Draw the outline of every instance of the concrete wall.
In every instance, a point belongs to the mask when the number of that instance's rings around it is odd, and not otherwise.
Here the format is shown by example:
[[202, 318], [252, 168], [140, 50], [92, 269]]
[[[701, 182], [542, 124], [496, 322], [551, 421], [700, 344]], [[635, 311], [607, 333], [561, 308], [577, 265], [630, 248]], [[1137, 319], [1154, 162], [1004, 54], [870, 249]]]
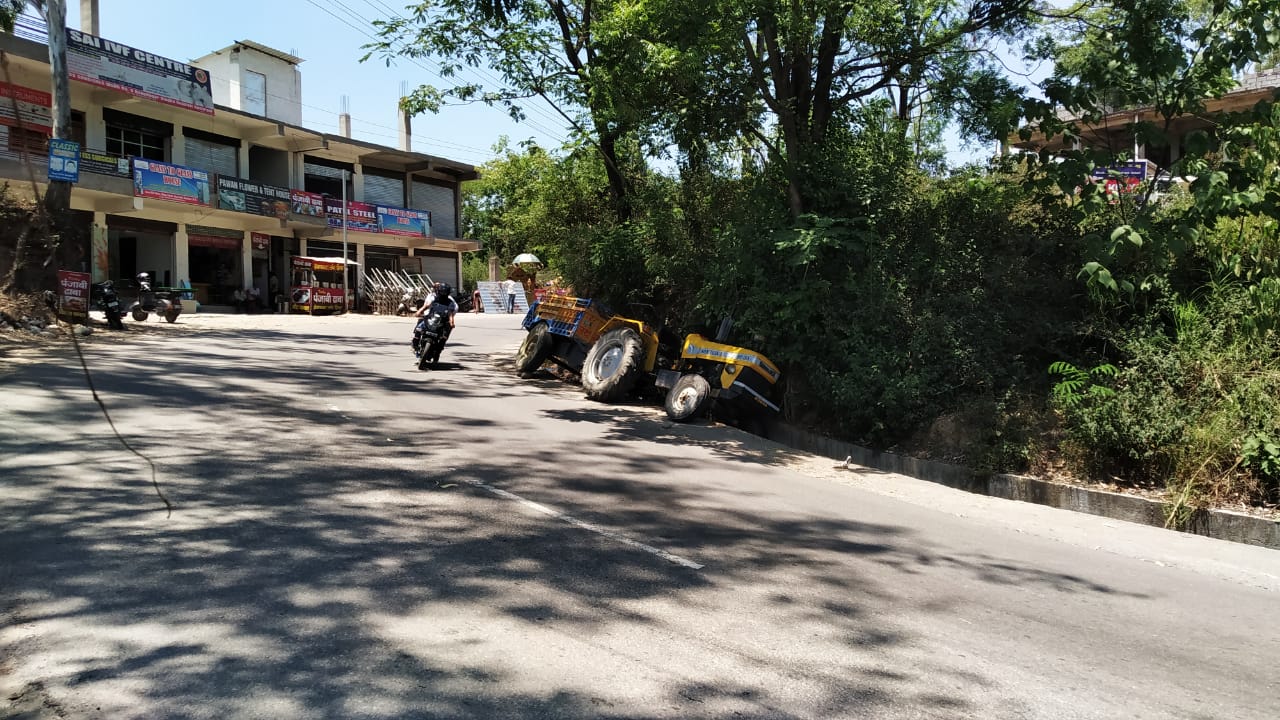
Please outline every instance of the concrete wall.
[[210, 72], [214, 103], [251, 113], [254, 109], [245, 104], [246, 71], [260, 73], [266, 77], [266, 117], [294, 125], [302, 125], [301, 98], [301, 74], [297, 67], [286, 61], [247, 47], [218, 52], [201, 58], [193, 64]]
[[221, 105], [238, 108], [240, 92], [239, 81], [239, 67], [232, 64], [230, 53], [217, 53], [202, 58], [192, 64], [209, 71], [212, 94], [215, 105]]
[[302, 125], [301, 100], [301, 75], [296, 66], [285, 61], [250, 48], [241, 48], [238, 53], [239, 57], [240, 81], [243, 87], [245, 71], [258, 72], [266, 77], [266, 117], [294, 125]]

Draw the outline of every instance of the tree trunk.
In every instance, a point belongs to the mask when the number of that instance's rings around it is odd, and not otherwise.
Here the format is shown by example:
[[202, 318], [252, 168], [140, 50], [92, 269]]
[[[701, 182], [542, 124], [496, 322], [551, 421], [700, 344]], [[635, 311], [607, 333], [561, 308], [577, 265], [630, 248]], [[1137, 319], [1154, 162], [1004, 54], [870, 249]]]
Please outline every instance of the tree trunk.
[[619, 163], [617, 148], [617, 138], [615, 134], [603, 128], [597, 124], [597, 131], [599, 138], [599, 148], [604, 160], [605, 170], [616, 215], [619, 221], [624, 223], [631, 219], [632, 214], [630, 193], [624, 173]]
[[[80, 245], [70, 212], [71, 182], [56, 181], [49, 183], [43, 198], [36, 197], [43, 212], [36, 211], [29, 227], [21, 234], [17, 242], [12, 266], [5, 280], [3, 292], [13, 295], [54, 289], [58, 267], [82, 269], [74, 266], [88, 254]], [[47, 0], [45, 5], [51, 73], [53, 137], [71, 140], [69, 84], [66, 63], [65, 0]], [[41, 162], [44, 158], [27, 158], [26, 162]], [[32, 189], [38, 193], [33, 175]], [[20, 124], [20, 116], [15, 109], [15, 117]]]

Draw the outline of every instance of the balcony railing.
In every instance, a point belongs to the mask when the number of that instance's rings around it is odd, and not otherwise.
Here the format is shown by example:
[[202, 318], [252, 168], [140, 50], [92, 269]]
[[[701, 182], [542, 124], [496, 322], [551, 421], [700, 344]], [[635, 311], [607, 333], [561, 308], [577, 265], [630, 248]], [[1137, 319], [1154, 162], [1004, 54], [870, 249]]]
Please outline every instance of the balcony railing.
[[[8, 142], [0, 142], [0, 159], [16, 162], [29, 162], [39, 178], [48, 166], [48, 137], [41, 132], [8, 127]], [[97, 149], [85, 148], [80, 153], [79, 172], [121, 178], [131, 178], [130, 159]]]
[[48, 43], [48, 30], [47, 25], [43, 20], [38, 17], [26, 14], [18, 16], [15, 22], [15, 26], [13, 34], [18, 37], [44, 44]]

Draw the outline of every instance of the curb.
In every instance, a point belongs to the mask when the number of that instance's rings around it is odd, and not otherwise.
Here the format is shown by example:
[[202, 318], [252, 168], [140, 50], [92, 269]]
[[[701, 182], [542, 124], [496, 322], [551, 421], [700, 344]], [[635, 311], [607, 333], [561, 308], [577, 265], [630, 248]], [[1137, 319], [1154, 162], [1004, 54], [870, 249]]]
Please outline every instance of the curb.
[[[867, 467], [886, 472], [904, 475], [981, 495], [1048, 506], [1130, 522], [1164, 528], [1168, 503], [1135, 496], [1062, 484], [1019, 475], [978, 473], [966, 467], [875, 450], [820, 435], [781, 423], [771, 423], [767, 430], [766, 438], [792, 448]], [[1196, 510], [1182, 531], [1221, 540], [1280, 550], [1280, 521], [1220, 510]]]

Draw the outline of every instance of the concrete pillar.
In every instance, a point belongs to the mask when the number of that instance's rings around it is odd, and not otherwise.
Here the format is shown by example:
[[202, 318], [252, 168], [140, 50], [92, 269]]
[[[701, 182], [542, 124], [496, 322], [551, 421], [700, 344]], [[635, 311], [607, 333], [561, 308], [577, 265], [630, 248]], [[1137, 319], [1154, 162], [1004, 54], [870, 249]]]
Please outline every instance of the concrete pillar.
[[359, 297], [363, 297], [364, 291], [364, 273], [360, 271], [365, 267], [365, 254], [366, 244], [362, 242], [356, 244], [356, 256], [355, 260], [359, 264], [356, 272], [357, 278], [357, 283], [356, 292]]
[[346, 138], [351, 138], [351, 116], [345, 112], [339, 115], [338, 124], [339, 135]]
[[249, 158], [250, 142], [242, 139], [238, 154], [238, 177], [246, 179], [250, 177], [250, 162]]
[[300, 237], [299, 240], [299, 256], [304, 257], [308, 256], [308, 252], [307, 243], [308, 241], [306, 237]]
[[181, 132], [181, 126], [175, 123], [174, 128], [174, 133], [170, 140], [170, 163], [178, 165], [185, 165], [185, 146], [184, 137]]
[[189, 248], [187, 228], [186, 224], [179, 224], [174, 238], [174, 261], [175, 281], [186, 280], [190, 282]]
[[300, 152], [290, 153], [289, 174], [289, 188], [303, 190], [305, 183], [304, 174], [305, 154]]
[[100, 29], [100, 21], [99, 4], [98, 0], [80, 0], [80, 26], [81, 30], [95, 36], [101, 36]]
[[91, 229], [90, 248], [90, 269], [92, 277], [92, 282], [101, 282], [108, 279], [109, 268], [108, 241], [108, 231], [106, 223], [106, 212], [94, 212]]
[[412, 152], [411, 122], [410, 115], [398, 104], [397, 108], [398, 122], [398, 149], [407, 152]]
[[354, 163], [351, 178], [351, 200], [359, 202], [365, 202], [364, 191], [364, 177], [361, 163]]
[[87, 148], [99, 150], [105, 150], [106, 142], [105, 122], [103, 118], [103, 107], [92, 103], [85, 111], [85, 139]]
[[242, 233], [241, 256], [242, 273], [239, 288], [244, 289], [251, 287], [254, 283], [252, 273], [253, 260], [252, 251], [251, 231], [246, 230]]

